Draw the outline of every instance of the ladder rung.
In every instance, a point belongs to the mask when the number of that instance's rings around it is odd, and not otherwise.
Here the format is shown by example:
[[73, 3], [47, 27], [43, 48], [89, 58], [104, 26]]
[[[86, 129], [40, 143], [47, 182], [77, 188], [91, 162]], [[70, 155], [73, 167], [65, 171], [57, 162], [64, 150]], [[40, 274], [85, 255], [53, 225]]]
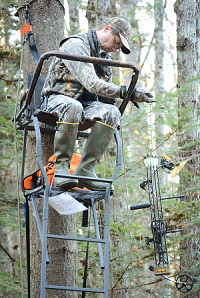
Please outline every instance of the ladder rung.
[[75, 291], [90, 292], [99, 293], [103, 293], [105, 292], [104, 289], [95, 288], [91, 288], [75, 287], [62, 286], [50, 285], [46, 285], [45, 288], [48, 289], [66, 290]]
[[101, 243], [105, 243], [105, 240], [104, 239], [90, 238], [81, 237], [69, 236], [65, 236], [53, 234], [47, 234], [47, 238], [61, 239], [66, 240], [73, 240], [77, 241], [92, 242]]

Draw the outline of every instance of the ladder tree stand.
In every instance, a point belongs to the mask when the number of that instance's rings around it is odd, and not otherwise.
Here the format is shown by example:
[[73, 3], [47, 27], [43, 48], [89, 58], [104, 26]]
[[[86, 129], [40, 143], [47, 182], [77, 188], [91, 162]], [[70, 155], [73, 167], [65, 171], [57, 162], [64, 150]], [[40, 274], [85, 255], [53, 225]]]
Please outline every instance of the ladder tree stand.
[[[26, 222], [27, 244], [27, 261], [28, 283], [28, 295], [30, 298], [30, 254], [29, 249], [30, 245], [29, 228], [29, 201], [32, 203], [37, 225], [41, 246], [42, 255], [41, 264], [40, 293], [40, 298], [45, 298], [47, 289], [81, 292], [83, 298], [88, 293], [101, 293], [104, 298], [109, 298], [109, 227], [110, 215], [110, 203], [111, 187], [118, 174], [122, 164], [122, 149], [118, 128], [115, 133], [116, 149], [116, 164], [114, 172], [110, 179], [83, 177], [86, 179], [107, 183], [106, 191], [74, 190], [70, 190], [50, 185], [48, 179], [47, 174], [42, 161], [41, 131], [51, 131], [55, 133], [57, 117], [51, 114], [46, 113], [40, 109], [41, 102], [40, 95], [45, 78], [40, 75], [44, 61], [52, 57], [57, 57], [63, 59], [119, 67], [132, 69], [133, 73], [131, 82], [128, 89], [126, 98], [124, 99], [119, 108], [122, 116], [129, 101], [137, 82], [139, 71], [134, 65], [115, 60], [81, 56], [70, 55], [56, 51], [50, 51], [41, 55], [34, 73], [29, 79], [29, 89], [25, 101], [21, 104], [19, 112], [15, 118], [16, 130], [23, 130], [23, 144], [21, 174], [21, 188], [24, 194], [26, 201]], [[97, 288], [87, 287], [87, 260], [85, 263], [85, 267], [82, 287], [48, 284], [46, 276], [47, 265], [50, 261], [48, 255], [47, 243], [48, 239], [57, 239], [71, 241], [82, 241], [88, 244], [93, 243], [97, 244], [100, 267], [104, 275], [102, 288]], [[93, 219], [95, 233], [95, 237], [83, 237], [77, 236], [57, 235], [48, 233], [48, 218], [49, 198], [62, 193], [67, 193], [79, 202], [86, 204], [91, 211]], [[25, 167], [27, 135], [30, 130], [35, 131], [36, 141], [36, 161], [41, 172], [44, 183], [38, 187], [31, 190], [26, 190], [23, 185]], [[100, 227], [98, 221], [98, 213], [96, 209], [96, 203], [104, 199], [104, 228], [103, 226], [104, 235], [100, 236]], [[42, 220], [40, 220], [36, 202], [36, 197], [42, 198], [43, 202], [43, 213]], [[87, 226], [88, 223], [87, 212], [83, 211], [83, 226]], [[67, 175], [56, 175], [60, 177], [81, 178], [81, 176]], [[87, 133], [80, 131], [77, 135], [82, 136]]]

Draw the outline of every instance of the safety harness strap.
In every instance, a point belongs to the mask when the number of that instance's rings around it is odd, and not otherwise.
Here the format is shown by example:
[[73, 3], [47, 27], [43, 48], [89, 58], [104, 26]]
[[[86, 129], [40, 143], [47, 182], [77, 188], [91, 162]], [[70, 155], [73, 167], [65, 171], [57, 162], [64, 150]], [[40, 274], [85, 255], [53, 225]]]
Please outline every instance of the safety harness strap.
[[29, 44], [29, 48], [33, 58], [36, 64], [37, 62], [38, 64], [39, 58], [38, 50], [37, 49], [34, 35], [32, 31], [32, 28], [30, 14], [28, 10], [26, 10], [24, 15], [26, 23], [25, 23], [23, 28], [21, 29], [20, 30], [21, 34], [23, 35], [27, 34], [27, 35], [23, 43], [21, 44], [23, 45], [25, 44], [28, 39]]

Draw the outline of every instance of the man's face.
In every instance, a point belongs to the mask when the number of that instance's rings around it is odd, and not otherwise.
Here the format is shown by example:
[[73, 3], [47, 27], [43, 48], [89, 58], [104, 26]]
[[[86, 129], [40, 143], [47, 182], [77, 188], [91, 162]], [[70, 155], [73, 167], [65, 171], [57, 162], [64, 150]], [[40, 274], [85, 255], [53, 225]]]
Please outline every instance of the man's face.
[[101, 48], [108, 53], [111, 52], [115, 52], [119, 50], [120, 50], [123, 45], [119, 36], [120, 35], [114, 35], [113, 33], [110, 25], [106, 25], [103, 30], [103, 32], [100, 39]]

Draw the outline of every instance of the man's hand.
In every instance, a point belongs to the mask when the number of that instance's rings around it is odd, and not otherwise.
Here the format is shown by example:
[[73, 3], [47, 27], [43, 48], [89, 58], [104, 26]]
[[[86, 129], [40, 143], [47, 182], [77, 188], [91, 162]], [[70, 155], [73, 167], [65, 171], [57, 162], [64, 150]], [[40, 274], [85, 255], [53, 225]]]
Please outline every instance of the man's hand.
[[145, 91], [146, 90], [137, 89], [136, 90], [133, 95], [133, 99], [132, 97], [131, 101], [138, 102], [138, 103], [143, 102], [149, 103], [158, 102], [152, 97], [154, 96], [150, 93]]
[[[144, 102], [149, 103], [158, 102], [152, 97], [154, 96], [150, 93], [140, 89], [134, 88], [130, 97], [130, 101], [138, 108], [139, 108], [139, 105], [136, 103]], [[126, 86], [121, 86], [120, 89], [120, 98], [124, 99], [126, 97], [127, 93]]]
[[[148, 103], [157, 102], [153, 97], [154, 96], [150, 93], [144, 90], [135, 88], [132, 92], [130, 100], [132, 102], [144, 102]], [[126, 97], [127, 91], [126, 86], [121, 86], [120, 89], [120, 98], [124, 99]]]

